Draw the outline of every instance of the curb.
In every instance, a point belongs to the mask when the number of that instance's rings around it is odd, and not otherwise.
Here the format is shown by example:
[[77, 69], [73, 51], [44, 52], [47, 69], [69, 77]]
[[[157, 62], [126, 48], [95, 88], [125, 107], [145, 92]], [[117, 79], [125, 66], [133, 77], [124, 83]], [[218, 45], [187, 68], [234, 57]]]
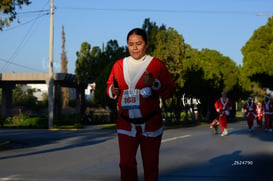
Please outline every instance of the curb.
[[10, 141], [0, 141], [0, 150], [6, 148], [6, 146], [10, 144]]

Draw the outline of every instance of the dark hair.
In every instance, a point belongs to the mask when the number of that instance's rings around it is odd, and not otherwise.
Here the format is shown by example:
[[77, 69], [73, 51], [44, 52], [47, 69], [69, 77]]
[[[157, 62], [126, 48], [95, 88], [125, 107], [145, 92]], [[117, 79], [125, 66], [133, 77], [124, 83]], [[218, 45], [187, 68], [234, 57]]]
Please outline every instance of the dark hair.
[[140, 28], [135, 28], [130, 31], [129, 32], [127, 36], [127, 41], [128, 43], [129, 37], [133, 34], [134, 34], [138, 35], [142, 37], [146, 45], [148, 42], [148, 40], [147, 35], [145, 30]]

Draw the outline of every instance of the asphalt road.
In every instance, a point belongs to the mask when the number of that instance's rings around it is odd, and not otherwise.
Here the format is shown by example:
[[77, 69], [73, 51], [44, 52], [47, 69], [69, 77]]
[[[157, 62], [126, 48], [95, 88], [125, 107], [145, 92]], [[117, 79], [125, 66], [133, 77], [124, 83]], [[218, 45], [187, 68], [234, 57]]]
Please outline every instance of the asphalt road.
[[[0, 129], [0, 139], [9, 141], [5, 149], [0, 150], [0, 181], [96, 181], [119, 181], [119, 156], [117, 138], [115, 130], [105, 130], [99, 129], [95, 126], [91, 126], [84, 129], [75, 131], [65, 130], [50, 131], [52, 130]], [[159, 181], [235, 181], [247, 180], [268, 181], [273, 180], [273, 133], [266, 133], [260, 128], [256, 128], [254, 132], [248, 133], [245, 120], [240, 122], [228, 124], [229, 135], [225, 137], [217, 135], [212, 135], [211, 131], [208, 125], [186, 128], [171, 129], [165, 130], [162, 142], [160, 157], [160, 176]], [[137, 154], [138, 162], [139, 180], [143, 180], [143, 173], [140, 153]]]

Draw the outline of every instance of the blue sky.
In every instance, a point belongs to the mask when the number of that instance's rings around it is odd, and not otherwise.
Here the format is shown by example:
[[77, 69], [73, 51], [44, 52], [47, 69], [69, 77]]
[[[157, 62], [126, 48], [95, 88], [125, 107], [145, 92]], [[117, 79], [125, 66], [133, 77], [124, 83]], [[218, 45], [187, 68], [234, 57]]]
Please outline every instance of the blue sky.
[[[199, 49], [206, 48], [218, 51], [224, 55], [229, 57], [238, 64], [242, 64], [242, 58], [241, 49], [256, 29], [266, 24], [269, 16], [273, 14], [273, 0], [160, 0], [140, 0], [136, 1], [120, 0], [55, 0], [54, 31], [54, 72], [60, 72], [60, 59], [62, 42], [61, 35], [62, 25], [64, 26], [66, 37], [66, 51], [68, 59], [68, 69], [69, 73], [74, 73], [76, 57], [76, 52], [80, 50], [81, 43], [86, 41], [93, 46], [101, 46], [112, 39], [116, 39], [120, 46], [126, 45], [126, 37], [129, 30], [135, 27], [141, 27], [145, 18], [149, 18], [158, 25], [164, 24], [177, 30], [184, 38], [185, 42], [195, 48]], [[49, 17], [48, 13], [51, 0], [31, 0], [33, 4], [24, 7], [18, 11], [18, 20], [14, 21], [11, 27], [4, 29], [0, 34], [0, 48], [1, 52], [0, 57], [0, 72], [48, 72], [49, 36]], [[257, 13], [264, 13], [264, 16], [257, 16]]]

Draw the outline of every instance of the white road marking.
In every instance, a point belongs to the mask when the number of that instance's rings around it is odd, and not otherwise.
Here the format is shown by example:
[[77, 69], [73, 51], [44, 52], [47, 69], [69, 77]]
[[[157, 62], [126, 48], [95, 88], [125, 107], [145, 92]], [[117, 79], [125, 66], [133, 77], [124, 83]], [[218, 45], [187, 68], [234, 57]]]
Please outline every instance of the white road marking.
[[13, 180], [17, 180], [19, 175], [10, 175], [6, 177], [2, 177], [2, 179], [0, 176], [0, 181], [6, 181]]
[[179, 139], [190, 137], [192, 136], [190, 135], [184, 135], [182, 136], [174, 137], [166, 139], [163, 139], [162, 142], [163, 143], [176, 140]]

